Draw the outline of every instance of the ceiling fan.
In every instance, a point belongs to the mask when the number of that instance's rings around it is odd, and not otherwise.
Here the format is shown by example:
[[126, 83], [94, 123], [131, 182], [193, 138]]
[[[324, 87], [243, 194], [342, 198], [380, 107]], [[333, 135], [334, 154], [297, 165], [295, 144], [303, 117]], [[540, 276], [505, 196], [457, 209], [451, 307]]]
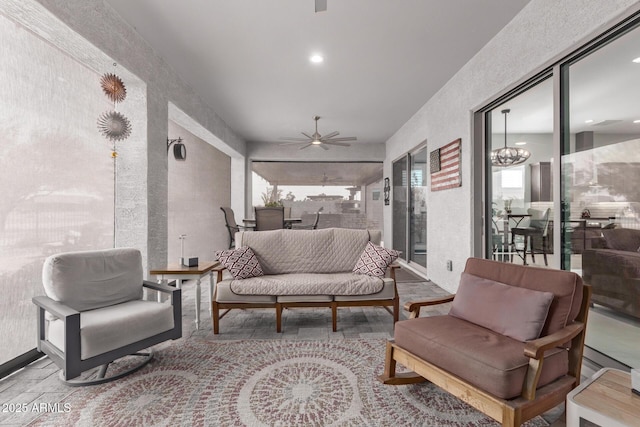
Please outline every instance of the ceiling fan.
[[321, 180], [321, 184], [324, 188], [325, 185], [328, 185], [334, 182], [342, 180], [343, 178], [338, 176], [333, 178], [329, 178], [326, 173], [323, 173], [322, 179]]
[[296, 138], [282, 137], [281, 140], [294, 141], [292, 142], [281, 143], [280, 145], [286, 145], [305, 144], [300, 149], [306, 148], [310, 146], [318, 146], [323, 149], [328, 150], [327, 145], [346, 146], [351, 146], [343, 141], [355, 141], [357, 137], [347, 137], [335, 138], [339, 135], [339, 131], [335, 131], [323, 136], [318, 133], [317, 123], [321, 116], [314, 116], [315, 124], [315, 132], [311, 135], [304, 132], [300, 132], [307, 138]]

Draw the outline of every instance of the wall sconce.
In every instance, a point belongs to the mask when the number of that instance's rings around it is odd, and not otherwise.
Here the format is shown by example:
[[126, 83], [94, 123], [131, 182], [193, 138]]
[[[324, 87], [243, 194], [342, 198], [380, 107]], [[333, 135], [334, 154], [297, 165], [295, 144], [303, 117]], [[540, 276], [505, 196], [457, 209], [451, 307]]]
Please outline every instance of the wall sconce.
[[384, 193], [384, 203], [385, 205], [389, 205], [390, 201], [390, 181], [388, 177], [384, 179], [384, 189], [383, 187]]
[[173, 150], [174, 156], [176, 160], [186, 160], [186, 146], [182, 142], [181, 136], [176, 139], [171, 139], [167, 138], [167, 151], [169, 152], [171, 146], [173, 143]]

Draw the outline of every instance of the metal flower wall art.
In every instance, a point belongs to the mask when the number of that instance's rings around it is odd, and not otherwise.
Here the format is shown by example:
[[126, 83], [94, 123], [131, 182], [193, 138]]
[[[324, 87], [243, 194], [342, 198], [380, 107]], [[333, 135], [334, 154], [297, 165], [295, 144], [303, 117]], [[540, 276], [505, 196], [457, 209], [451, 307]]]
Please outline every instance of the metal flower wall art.
[[117, 103], [121, 103], [126, 97], [126, 88], [120, 77], [114, 74], [108, 73], [103, 75], [100, 81], [102, 89], [106, 95], [112, 102]]
[[117, 104], [125, 100], [127, 94], [125, 86], [121, 78], [114, 74], [110, 73], [106, 73], [101, 77], [100, 82], [101, 87], [104, 93], [113, 103], [113, 110], [104, 112], [98, 117], [97, 124], [100, 133], [113, 143], [112, 153], [111, 154], [114, 159], [117, 157], [116, 142], [124, 140], [130, 136], [132, 129], [129, 119], [121, 113], [116, 110]]
[[128, 138], [131, 132], [131, 126], [129, 120], [122, 114], [116, 111], [108, 111], [101, 114], [98, 119], [98, 129], [105, 137], [113, 141], [119, 141]]

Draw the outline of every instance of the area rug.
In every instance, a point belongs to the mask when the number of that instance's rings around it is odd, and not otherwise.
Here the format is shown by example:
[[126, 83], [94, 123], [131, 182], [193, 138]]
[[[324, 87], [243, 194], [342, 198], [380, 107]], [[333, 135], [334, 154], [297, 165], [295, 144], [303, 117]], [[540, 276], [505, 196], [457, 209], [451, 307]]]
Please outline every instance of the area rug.
[[[44, 414], [30, 424], [41, 426], [365, 426], [495, 426], [499, 424], [429, 383], [407, 386], [383, 385], [375, 379], [383, 371], [384, 339], [350, 339], [315, 341], [297, 340], [264, 340], [214, 342], [203, 339], [189, 339], [172, 343], [157, 351], [155, 361], [136, 373], [118, 381], [102, 385], [78, 389], [60, 403], [64, 411]], [[525, 424], [530, 427], [549, 425], [539, 417]]]

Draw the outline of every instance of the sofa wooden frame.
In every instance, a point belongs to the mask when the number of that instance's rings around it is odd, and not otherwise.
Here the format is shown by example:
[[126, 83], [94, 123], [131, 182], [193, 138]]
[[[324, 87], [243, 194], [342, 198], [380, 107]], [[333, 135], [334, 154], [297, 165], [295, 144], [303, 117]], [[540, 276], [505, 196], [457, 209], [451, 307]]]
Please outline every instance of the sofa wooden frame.
[[394, 298], [389, 299], [371, 300], [324, 301], [318, 302], [306, 302], [302, 301], [298, 302], [254, 303], [225, 303], [216, 301], [217, 291], [217, 285], [222, 279], [223, 272], [226, 268], [221, 265], [214, 268], [213, 271], [217, 271], [215, 291], [211, 302], [212, 310], [213, 334], [219, 334], [219, 324], [221, 319], [233, 309], [264, 308], [274, 308], [276, 312], [276, 330], [278, 333], [282, 332], [282, 311], [286, 308], [313, 307], [324, 307], [331, 308], [332, 312], [332, 328], [333, 332], [337, 332], [337, 313], [339, 307], [381, 306], [393, 316], [394, 323], [399, 320], [399, 298], [395, 276], [395, 270], [401, 266], [397, 264], [393, 264], [389, 266], [388, 273], [393, 280], [394, 284]]
[[[529, 364], [521, 395], [513, 399], [507, 400], [499, 398], [469, 383], [463, 379], [424, 360], [399, 346], [393, 340], [387, 341], [384, 373], [377, 378], [385, 384], [398, 385], [419, 383], [429, 381], [499, 422], [505, 427], [519, 426], [524, 422], [551, 409], [564, 402], [566, 394], [580, 383], [585, 334], [585, 326], [587, 321], [591, 292], [590, 285], [585, 285], [579, 313], [575, 321], [557, 332], [523, 344], [523, 352], [529, 359]], [[537, 388], [544, 360], [545, 351], [557, 347], [564, 347], [568, 343], [569, 370], [566, 375], [543, 387]], [[421, 307], [426, 307], [453, 301], [454, 295], [416, 302], [408, 302], [404, 307], [410, 314], [410, 319], [419, 317]], [[396, 362], [413, 372], [403, 373], [396, 373]]]

